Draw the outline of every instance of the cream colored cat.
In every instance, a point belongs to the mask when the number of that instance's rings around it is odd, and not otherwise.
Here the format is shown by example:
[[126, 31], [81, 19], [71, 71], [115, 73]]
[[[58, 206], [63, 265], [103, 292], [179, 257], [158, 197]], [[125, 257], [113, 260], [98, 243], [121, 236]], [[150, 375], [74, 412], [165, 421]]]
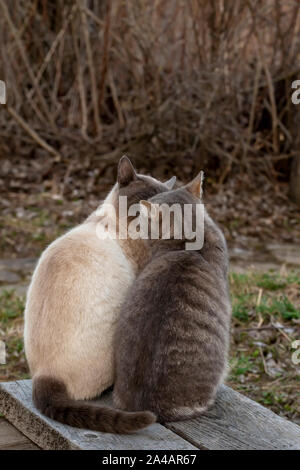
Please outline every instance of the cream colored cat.
[[[95, 211], [84, 223], [73, 229], [52, 243], [42, 255], [35, 270], [28, 293], [25, 314], [25, 350], [34, 384], [33, 398], [37, 407], [48, 416], [60, 420], [59, 413], [62, 402], [71, 409], [78, 409], [79, 404], [75, 400], [88, 399], [98, 395], [113, 384], [113, 360], [112, 341], [119, 310], [125, 295], [135, 278], [140, 261], [148, 255], [146, 246], [142, 240], [99, 239], [96, 232], [99, 216]], [[148, 176], [137, 175], [127, 157], [121, 157], [118, 170], [118, 181], [104, 202], [113, 204], [117, 208], [120, 195], [128, 197], [128, 207], [132, 204], [161, 192], [166, 191], [174, 185], [174, 178], [164, 184]], [[95, 429], [109, 432], [110, 420], [97, 423]], [[80, 427], [92, 427], [87, 420], [83, 420]]]

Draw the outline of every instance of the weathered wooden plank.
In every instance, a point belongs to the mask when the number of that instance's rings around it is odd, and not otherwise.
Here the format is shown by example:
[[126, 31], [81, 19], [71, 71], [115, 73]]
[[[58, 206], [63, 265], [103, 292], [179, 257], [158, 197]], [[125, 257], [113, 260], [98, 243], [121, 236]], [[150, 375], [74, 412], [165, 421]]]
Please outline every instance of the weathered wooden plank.
[[39, 450], [39, 448], [34, 444], [26, 437], [22, 434], [13, 426], [9, 423], [3, 418], [0, 418], [0, 450]]
[[[88, 430], [79, 429], [64, 425], [47, 418], [39, 413], [33, 405], [31, 397], [31, 380], [25, 380], [23, 381], [4, 383], [0, 383], [0, 410], [8, 420], [24, 434], [43, 449], [69, 449], [102, 450], [135, 450], [139, 449], [148, 450], [197, 450], [194, 446], [173, 432], [158, 424], [155, 424], [146, 429], [131, 435], [119, 435], [96, 432]], [[103, 404], [111, 404], [111, 399], [109, 395], [98, 400]]]
[[245, 450], [278, 449], [282, 450], [295, 449], [300, 449], [300, 427], [297, 425], [279, 416], [255, 402], [226, 386], [222, 386], [218, 394], [216, 402], [212, 408], [200, 418], [183, 422], [169, 423], [167, 427], [200, 448], [214, 450], [228, 450], [241, 449]]

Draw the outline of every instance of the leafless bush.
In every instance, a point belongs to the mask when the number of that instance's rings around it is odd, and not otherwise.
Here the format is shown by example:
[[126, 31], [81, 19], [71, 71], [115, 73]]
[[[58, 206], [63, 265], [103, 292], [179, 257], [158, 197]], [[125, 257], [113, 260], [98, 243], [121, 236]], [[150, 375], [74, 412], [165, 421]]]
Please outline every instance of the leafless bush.
[[123, 152], [135, 155], [138, 165], [149, 169], [155, 167], [160, 174], [176, 171], [184, 178], [203, 166], [212, 170], [218, 182], [223, 182], [232, 171], [243, 170], [254, 176], [262, 171], [273, 177], [285, 177], [293, 154], [293, 115], [295, 108], [291, 102], [291, 82], [299, 72], [300, 34], [300, 6], [297, 0], [129, 0], [122, 1], [64, 0], [0, 0], [0, 78], [6, 80], [8, 91], [8, 103], [0, 114], [0, 156], [22, 153], [32, 160], [44, 154], [53, 164], [76, 165], [87, 159], [87, 166], [110, 167]]

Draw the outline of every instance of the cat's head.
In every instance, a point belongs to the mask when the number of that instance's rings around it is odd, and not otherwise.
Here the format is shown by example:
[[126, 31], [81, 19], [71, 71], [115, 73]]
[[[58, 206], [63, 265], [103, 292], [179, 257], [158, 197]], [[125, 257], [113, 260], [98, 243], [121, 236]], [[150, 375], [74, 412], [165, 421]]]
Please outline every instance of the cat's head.
[[[187, 239], [186, 235], [189, 227], [190, 233], [204, 227], [199, 227], [199, 222], [203, 224], [203, 218], [199, 221], [200, 208], [204, 210], [202, 203], [202, 198], [203, 172], [201, 171], [190, 183], [180, 188], [155, 195], [148, 200], [141, 200], [140, 204], [141, 222], [145, 224], [143, 227], [143, 235], [148, 232], [150, 245], [154, 246], [159, 243], [169, 243], [176, 240], [177, 244], [185, 243]], [[151, 239], [150, 234], [150, 224], [157, 229], [152, 231], [155, 235]], [[146, 226], [145, 219], [148, 225]], [[181, 235], [181, 238], [177, 238]]]
[[[158, 194], [172, 190], [176, 181], [176, 177], [172, 177], [169, 181], [163, 183], [149, 176], [138, 174], [134, 168], [128, 157], [124, 156], [119, 161], [117, 178], [117, 182], [99, 209], [97, 215], [102, 222], [102, 226], [108, 220], [116, 220], [116, 229], [118, 234], [121, 229], [123, 235], [127, 234], [131, 238], [128, 228], [128, 224], [136, 218], [135, 212], [139, 212], [139, 204], [141, 200], [146, 200]], [[131, 237], [135, 239], [136, 237]]]
[[128, 157], [124, 156], [119, 160], [117, 179], [117, 192], [118, 196], [126, 196], [127, 198], [128, 208], [133, 204], [139, 203], [142, 199], [148, 199], [156, 195], [173, 189], [176, 181], [176, 177], [173, 177], [169, 180], [163, 183], [150, 176], [138, 174], [132, 164]]

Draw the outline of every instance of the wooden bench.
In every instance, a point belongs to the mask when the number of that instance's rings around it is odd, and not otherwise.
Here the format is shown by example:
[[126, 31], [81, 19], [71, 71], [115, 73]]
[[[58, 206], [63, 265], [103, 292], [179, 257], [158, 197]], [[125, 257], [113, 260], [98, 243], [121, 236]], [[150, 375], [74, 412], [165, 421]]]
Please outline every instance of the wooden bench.
[[24, 435], [2, 417], [0, 417], [0, 452], [3, 450], [39, 450], [39, 448], [34, 444]]
[[[42, 449], [128, 450], [161, 450], [234, 449], [252, 450], [257, 449], [300, 449], [300, 430], [299, 426], [282, 418], [239, 393], [225, 386], [221, 386], [215, 405], [200, 418], [182, 422], [169, 423], [165, 426], [155, 424], [144, 430], [132, 435], [115, 435], [74, 428], [56, 422], [40, 414], [32, 404], [30, 379], [16, 382], [0, 383], [0, 412], [24, 435]], [[97, 402], [112, 406], [111, 394], [105, 394]]]

